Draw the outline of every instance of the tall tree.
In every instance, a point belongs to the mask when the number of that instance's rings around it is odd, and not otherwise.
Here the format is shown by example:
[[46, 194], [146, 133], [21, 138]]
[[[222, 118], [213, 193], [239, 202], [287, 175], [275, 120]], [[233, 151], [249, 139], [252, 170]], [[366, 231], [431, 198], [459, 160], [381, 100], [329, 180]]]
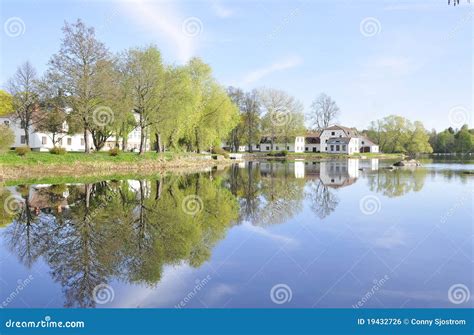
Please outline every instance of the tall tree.
[[12, 78], [8, 81], [8, 88], [9, 92], [13, 98], [12, 101], [13, 113], [13, 120], [18, 122], [19, 121], [24, 132], [25, 143], [28, 147], [30, 144], [29, 134], [35, 122], [35, 115], [38, 111], [39, 96], [38, 91], [38, 80], [35, 68], [28, 62], [26, 62], [17, 68], [17, 70]]
[[252, 144], [260, 142], [261, 130], [262, 123], [261, 116], [262, 111], [260, 98], [257, 90], [252, 90], [251, 92], [247, 92], [244, 97], [242, 113], [244, 133], [244, 138], [249, 148], [250, 153], [253, 151]]
[[240, 117], [239, 122], [235, 128], [230, 132], [229, 137], [227, 141], [230, 145], [231, 152], [237, 152], [243, 140], [244, 132], [245, 132], [244, 125], [244, 121], [243, 114], [245, 93], [242, 89], [231, 86], [227, 88], [227, 93], [232, 102], [236, 105], [240, 112]]
[[68, 103], [72, 109], [74, 115], [83, 130], [85, 149], [86, 154], [90, 152], [89, 133], [93, 125], [93, 112], [104, 103], [103, 93], [97, 83], [98, 76], [109, 57], [109, 53], [105, 45], [96, 38], [94, 28], [86, 26], [80, 19], [71, 24], [66, 21], [62, 29], [63, 33], [63, 37], [59, 52], [52, 57], [49, 63], [50, 67], [50, 75], [62, 84], [63, 89], [65, 93], [69, 98]]
[[321, 131], [329, 126], [339, 116], [340, 110], [335, 101], [329, 96], [324, 93], [321, 93], [318, 98], [313, 101], [311, 106], [311, 110], [307, 118], [312, 122], [312, 127], [316, 129], [317, 131]]
[[153, 46], [143, 49], [137, 48], [128, 50], [123, 56], [124, 57], [122, 73], [126, 76], [125, 85], [130, 88], [133, 102], [133, 110], [138, 116], [138, 126], [140, 130], [140, 143], [139, 154], [144, 154], [149, 133], [149, 127], [155, 122], [154, 115], [157, 103], [156, 94], [164, 75], [164, 70], [161, 55], [158, 49]]
[[294, 98], [283, 91], [269, 88], [264, 88], [259, 91], [259, 94], [263, 108], [265, 113], [262, 119], [262, 125], [263, 129], [270, 137], [272, 151], [274, 147], [275, 140], [280, 139], [284, 140], [285, 134], [285, 127], [290, 128], [291, 120], [294, 115], [300, 113], [302, 108], [300, 103], [297, 102]]

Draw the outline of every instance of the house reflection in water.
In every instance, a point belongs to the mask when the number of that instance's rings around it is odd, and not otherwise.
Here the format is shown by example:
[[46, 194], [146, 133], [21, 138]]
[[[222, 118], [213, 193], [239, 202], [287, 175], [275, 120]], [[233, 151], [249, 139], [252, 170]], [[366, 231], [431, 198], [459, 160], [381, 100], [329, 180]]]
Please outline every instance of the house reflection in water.
[[322, 182], [325, 186], [336, 188], [347, 186], [352, 184], [356, 181], [359, 176], [359, 159], [348, 159], [346, 160], [340, 160], [322, 161], [320, 164], [320, 178]]
[[[294, 178], [319, 179], [326, 186], [336, 188], [347, 186], [353, 184], [359, 176], [359, 159], [348, 159], [346, 160], [309, 161], [296, 161], [292, 164], [282, 165], [284, 164], [275, 164], [267, 162], [261, 163], [260, 170], [263, 175], [274, 173], [281, 169], [285, 169], [288, 175], [294, 174]], [[370, 163], [370, 169], [378, 169], [378, 160], [372, 160]]]

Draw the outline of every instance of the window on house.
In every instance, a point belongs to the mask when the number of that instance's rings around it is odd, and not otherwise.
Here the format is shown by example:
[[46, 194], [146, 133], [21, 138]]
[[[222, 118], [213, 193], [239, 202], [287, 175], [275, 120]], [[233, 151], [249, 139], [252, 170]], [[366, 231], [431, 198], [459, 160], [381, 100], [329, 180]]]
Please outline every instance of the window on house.
[[259, 149], [260, 147], [259, 143], [258, 145], [257, 143], [256, 148]]
[[24, 129], [25, 128], [25, 124], [24, 121], [21, 121], [20, 124], [20, 129]]
[[342, 148], [343, 151], [346, 151], [346, 145], [343, 145]]
[[20, 143], [22, 144], [26, 144], [26, 137], [23, 135], [21, 135], [20, 138]]
[[47, 144], [47, 138], [48, 137], [44, 136], [42, 138], [42, 143], [43, 145]]
[[68, 138], [67, 141], [67, 145], [70, 145], [68, 146], [72, 145], [72, 138]]
[[9, 126], [10, 122], [11, 121], [6, 120], [5, 122], [4, 120], [4, 124], [7, 126]]
[[58, 143], [61, 147], [63, 143], [62, 138], [58, 140]]
[[271, 148], [268, 146], [266, 146], [266, 150], [269, 150]]
[[336, 145], [336, 151], [340, 151], [340, 145]]
[[325, 148], [325, 151], [327, 151], [327, 145]]
[[330, 132], [332, 133], [330, 134], [334, 136], [335, 134], [335, 132]]
[[305, 151], [308, 151], [310, 149], [307, 147], [305, 147]]
[[340, 138], [342, 138], [342, 135], [339, 135]]
[[362, 144], [364, 144], [364, 141], [362, 141]]
[[325, 140], [325, 143], [329, 142], [327, 141], [329, 140]]
[[331, 145], [330, 147], [331, 151], [334, 151], [334, 145]]
[[287, 146], [287, 150], [290, 150], [290, 148], [291, 147]]

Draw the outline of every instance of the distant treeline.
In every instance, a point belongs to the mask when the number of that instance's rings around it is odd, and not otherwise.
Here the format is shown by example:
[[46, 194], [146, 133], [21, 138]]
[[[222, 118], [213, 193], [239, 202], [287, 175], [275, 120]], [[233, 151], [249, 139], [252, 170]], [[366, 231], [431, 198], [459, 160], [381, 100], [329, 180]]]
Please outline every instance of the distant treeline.
[[430, 134], [429, 142], [433, 149], [433, 152], [438, 153], [466, 153], [474, 151], [474, 129], [469, 129], [468, 125], [464, 125], [459, 129], [454, 129], [450, 127], [439, 133], [438, 133], [433, 129]]

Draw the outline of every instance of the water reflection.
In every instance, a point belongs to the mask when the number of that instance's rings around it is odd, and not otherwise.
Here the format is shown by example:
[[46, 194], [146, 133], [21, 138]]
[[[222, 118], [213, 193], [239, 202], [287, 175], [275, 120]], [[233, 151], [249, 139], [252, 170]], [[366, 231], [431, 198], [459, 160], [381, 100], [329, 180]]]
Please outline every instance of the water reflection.
[[[164, 176], [150, 180], [111, 180], [85, 184], [25, 185], [6, 187], [1, 190], [0, 200], [13, 197], [22, 201], [19, 211], [12, 213], [3, 209], [1, 225], [6, 226], [1, 232], [3, 241], [11, 253], [17, 257], [19, 262], [30, 269], [41, 257], [47, 265], [51, 278], [62, 286], [65, 307], [94, 307], [93, 291], [96, 286], [114, 280], [151, 287], [161, 281], [164, 266], [185, 263], [197, 268], [210, 259], [215, 244], [224, 239], [229, 228], [244, 222], [263, 227], [284, 223], [300, 212], [306, 202], [316, 218], [325, 219], [336, 211], [340, 201], [338, 191], [351, 186], [362, 180], [372, 191], [388, 197], [398, 197], [410, 192], [417, 192], [421, 190], [429, 173], [426, 169], [409, 169], [389, 170], [379, 166], [378, 160], [331, 160], [315, 162], [297, 161], [293, 163], [265, 162], [252, 162], [234, 166], [225, 171], [215, 171], [185, 176]], [[183, 209], [183, 202], [190, 196], [197, 196], [199, 208], [193, 214]], [[450, 172], [446, 178], [464, 178]]]

